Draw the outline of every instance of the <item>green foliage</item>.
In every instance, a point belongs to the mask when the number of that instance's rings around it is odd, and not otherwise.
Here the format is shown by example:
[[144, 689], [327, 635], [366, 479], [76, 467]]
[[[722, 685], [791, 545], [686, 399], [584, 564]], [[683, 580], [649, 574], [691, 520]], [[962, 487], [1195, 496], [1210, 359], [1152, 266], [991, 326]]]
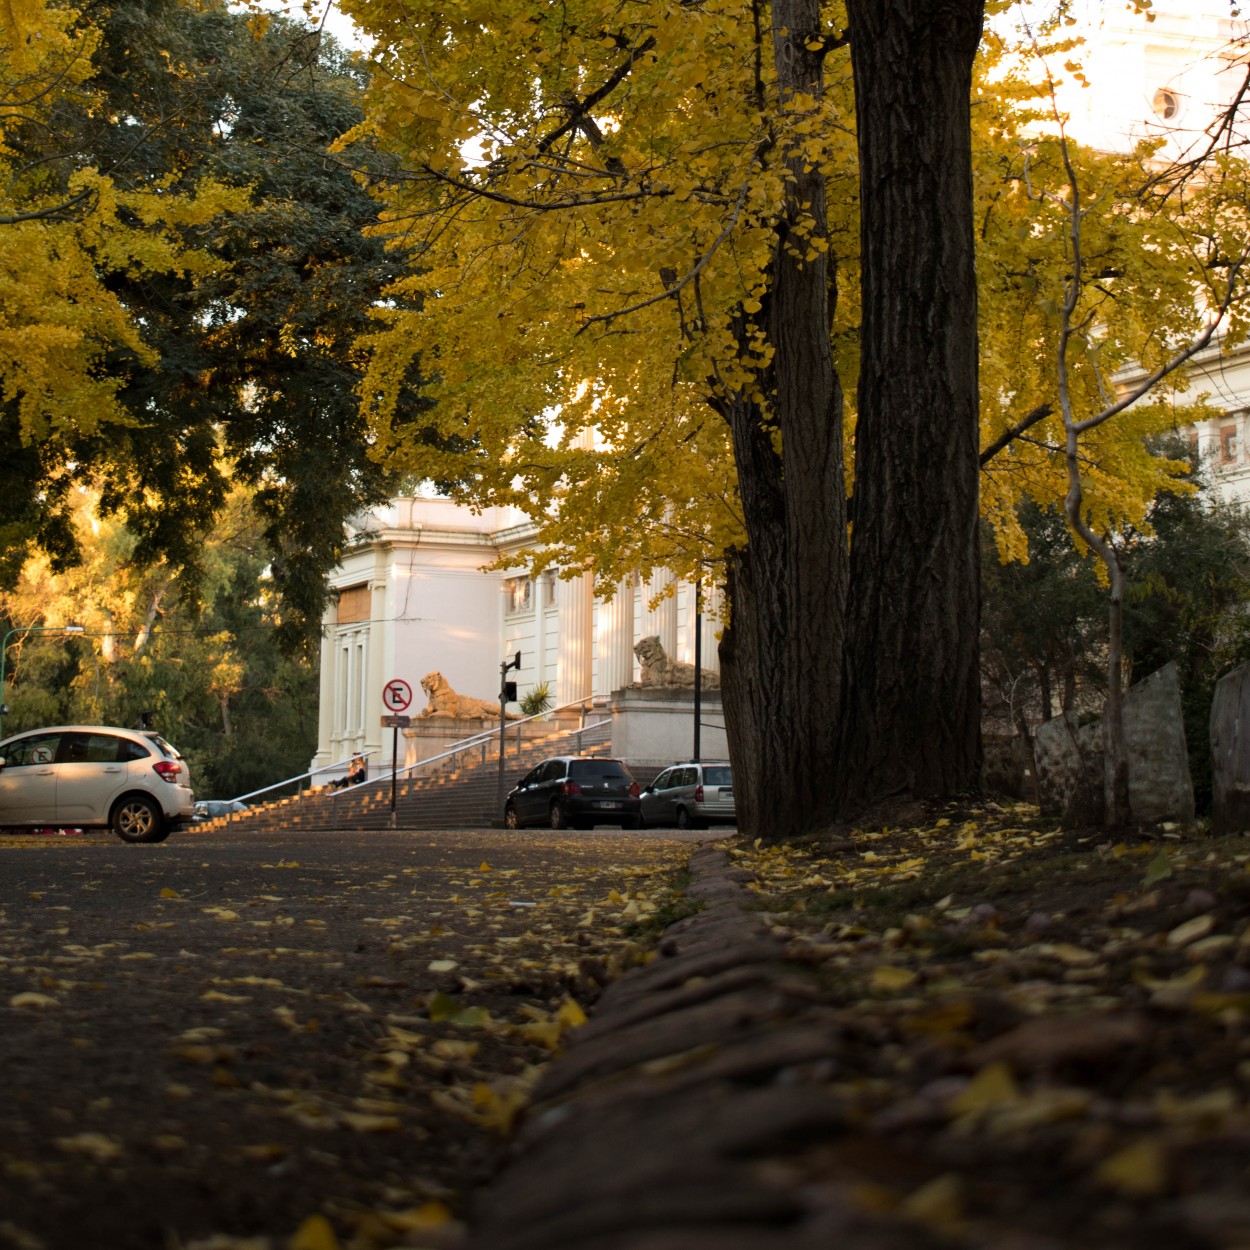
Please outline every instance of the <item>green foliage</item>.
[[[191, 595], [202, 568], [199, 537], [221, 509], [233, 479], [252, 485], [274, 589], [285, 607], [276, 625], [292, 643], [317, 626], [325, 599], [324, 574], [340, 558], [344, 518], [389, 494], [390, 472], [368, 457], [368, 436], [358, 409], [355, 343], [383, 286], [400, 272], [406, 253], [366, 234], [379, 217], [363, 183], [386, 176], [386, 167], [366, 141], [347, 145], [333, 158], [328, 147], [359, 121], [363, 73], [333, 42], [282, 18], [258, 24], [219, 1], [111, 0], [93, 7], [82, 94], [67, 101], [35, 153], [67, 184], [80, 168], [107, 168], [117, 195], [183, 201], [205, 184], [235, 189], [211, 211], [173, 222], [130, 208], [132, 235], [165, 239], [177, 262], [103, 265], [107, 301], [121, 328], [92, 355], [92, 377], [110, 396], [112, 421], [64, 421], [53, 436], [15, 430], [19, 400], [0, 413], [6, 445], [20, 450], [0, 473], [0, 532], [9, 583], [27, 550], [42, 549], [61, 567], [74, 558], [72, 485], [88, 476], [100, 487], [100, 512], [125, 519], [138, 563], [167, 563], [185, 573], [184, 592]], [[399, 386], [406, 422], [422, 410], [419, 396], [405, 379]], [[72, 220], [65, 228], [81, 237], [86, 223]]]
[[[1209, 806], [1211, 785], [1208, 719], [1214, 685], [1228, 670], [1250, 659], [1250, 515], [1238, 507], [1223, 503], [1213, 487], [1185, 493], [1162, 493], [1150, 508], [1146, 526], [1121, 531], [1115, 541], [1128, 576], [1128, 592], [1124, 609], [1124, 651], [1131, 681], [1140, 680], [1172, 660], [1178, 665], [1191, 773], [1200, 812]], [[1075, 550], [1059, 512], [1026, 505], [1018, 517], [1030, 549], [1027, 563], [1002, 564], [989, 548], [983, 570], [983, 655], [987, 686], [1000, 692], [1013, 722], [1019, 728], [1066, 708], [1077, 711], [1101, 707], [1108, 628], [1107, 592], [1094, 564]]]
[[519, 701], [519, 707], [524, 716], [534, 716], [548, 711], [553, 705], [553, 700], [550, 683], [545, 681], [537, 684], [527, 692]]
[[6, 655], [5, 734], [52, 723], [99, 723], [138, 726], [143, 712], [153, 713], [153, 725], [187, 756], [197, 796], [232, 797], [306, 770], [315, 748], [317, 719], [316, 648], [293, 653], [280, 649], [276, 637], [276, 597], [266, 571], [267, 557], [262, 533], [244, 491], [235, 491], [202, 546], [202, 603], [188, 600], [167, 567], [143, 570], [132, 561], [135, 539], [116, 523], [96, 519], [90, 501], [81, 503], [75, 519], [83, 563], [57, 575], [45, 556], [31, 559], [16, 589], [0, 598], [0, 614], [13, 625], [74, 620], [87, 627], [84, 636], [68, 637], [50, 633], [13, 636]]

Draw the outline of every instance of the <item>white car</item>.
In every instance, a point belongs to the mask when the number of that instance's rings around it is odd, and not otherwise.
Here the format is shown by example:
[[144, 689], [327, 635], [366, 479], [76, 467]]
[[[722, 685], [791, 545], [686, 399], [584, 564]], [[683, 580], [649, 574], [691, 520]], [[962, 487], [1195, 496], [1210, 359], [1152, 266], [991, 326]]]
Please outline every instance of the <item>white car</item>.
[[113, 727], [75, 725], [29, 731], [0, 742], [0, 827], [50, 826], [69, 827], [110, 827], [123, 842], [162, 842], [173, 829], [192, 820], [193, 800], [188, 768], [180, 754], [157, 733]]

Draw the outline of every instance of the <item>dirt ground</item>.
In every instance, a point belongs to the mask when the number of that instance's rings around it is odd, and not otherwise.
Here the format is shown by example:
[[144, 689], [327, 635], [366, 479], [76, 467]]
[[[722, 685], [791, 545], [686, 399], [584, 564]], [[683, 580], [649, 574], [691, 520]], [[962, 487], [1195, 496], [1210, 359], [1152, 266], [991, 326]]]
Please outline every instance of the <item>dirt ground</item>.
[[[1060, 831], [1028, 807], [991, 804], [939, 812], [909, 827], [857, 831], [784, 849], [729, 839], [732, 891], [777, 940], [754, 968], [737, 959], [732, 908], [691, 956], [703, 971], [665, 989], [665, 1015], [634, 992], [619, 1035], [594, 1008], [602, 986], [645, 960], [650, 939], [693, 906], [672, 893], [691, 847], [624, 836], [383, 835], [232, 844], [192, 838], [160, 848], [0, 846], [0, 1110], [0, 1247], [22, 1250], [376, 1250], [464, 1246], [466, 1217], [544, 1070], [542, 1120], [560, 1115], [557, 1073], [609, 1059], [627, 1067], [591, 1082], [586, 1141], [607, 1157], [590, 1173], [652, 1175], [650, 1229], [634, 1246], [879, 1250], [1250, 1250], [1250, 838], [1210, 836], [1201, 825], [1129, 832]], [[538, 1168], [551, 1212], [576, 1215], [588, 1193]], [[710, 1206], [703, 1159], [743, 1181]], [[660, 972], [667, 936], [654, 963], [616, 983], [620, 989]], [[621, 1137], [604, 1138], [607, 1115], [620, 1116]], [[655, 1123], [687, 1125], [657, 1138]]]
[[848, 1205], [896, 1230], [891, 1246], [931, 1244], [1039, 1250], [1079, 1246], [1110, 1250], [1246, 1250], [1250, 1245], [1250, 839], [1210, 836], [1201, 825], [1137, 831], [1114, 837], [1102, 831], [1060, 831], [1027, 806], [991, 805], [965, 811], [952, 809], [917, 826], [814, 841], [800, 850], [740, 846], [733, 861], [755, 875], [754, 904], [811, 983], [831, 1040], [821, 1091], [833, 1096], [848, 1132], [788, 1162], [795, 1184], [840, 1184]]
[[250, 838], [186, 834], [154, 847], [127, 847], [104, 833], [70, 838], [0, 835], [0, 1246], [7, 1250], [327, 1250], [460, 1245], [467, 1196], [495, 1164], [511, 1121], [540, 1069], [612, 975], [639, 956], [639, 939], [664, 905], [688, 846], [615, 834], [524, 837], [495, 834], [353, 834]]

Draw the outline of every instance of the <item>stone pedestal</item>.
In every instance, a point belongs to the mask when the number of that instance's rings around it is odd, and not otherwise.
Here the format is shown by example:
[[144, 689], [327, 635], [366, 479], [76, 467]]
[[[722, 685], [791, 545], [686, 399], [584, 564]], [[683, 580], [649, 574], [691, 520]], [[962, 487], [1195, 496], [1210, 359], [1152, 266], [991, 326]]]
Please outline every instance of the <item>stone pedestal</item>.
[[[429, 775], [435, 772], [452, 770], [473, 759], [496, 759], [499, 751], [499, 721], [485, 718], [430, 717], [421, 720], [415, 719], [409, 727], [400, 731], [404, 739], [402, 751], [404, 768], [444, 753], [466, 738], [487, 734], [486, 740], [438, 761], [427, 768], [415, 771], [412, 775]], [[556, 726], [546, 721], [533, 721], [520, 724], [509, 723], [506, 732], [506, 755], [509, 759], [530, 742], [550, 736]]]
[[[689, 689], [628, 687], [612, 693], [609, 704], [612, 726], [613, 754], [631, 764], [662, 766], [673, 762], [692, 758], [694, 746], [694, 691]], [[700, 754], [703, 759], [728, 759], [728, 749], [720, 691], [703, 691], [701, 705]]]

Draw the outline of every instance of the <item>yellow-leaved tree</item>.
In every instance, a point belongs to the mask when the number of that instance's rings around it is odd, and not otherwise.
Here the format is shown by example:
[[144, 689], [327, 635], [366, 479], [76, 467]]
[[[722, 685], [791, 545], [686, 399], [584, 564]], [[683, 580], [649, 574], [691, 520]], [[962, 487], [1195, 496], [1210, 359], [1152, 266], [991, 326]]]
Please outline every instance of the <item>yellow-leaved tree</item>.
[[[466, 499], [521, 504], [539, 520], [540, 557], [614, 581], [631, 569], [664, 565], [689, 576], [712, 569], [730, 591], [721, 662], [743, 828], [784, 839], [892, 800], [943, 798], [975, 786], [979, 756], [977, 525], [980, 465], [991, 474], [985, 509], [1009, 539], [1020, 497], [1060, 498], [1065, 474], [1052, 370], [1064, 249], [1030, 185], [1049, 158], [1030, 126], [1028, 71], [1007, 72], [1003, 44], [986, 41], [976, 96], [972, 71], [982, 32], [982, 3], [707, 0], [620, 6], [592, 0], [563, 4], [349, 0], [346, 9], [378, 41], [367, 131], [405, 159], [406, 172], [381, 190], [419, 263], [379, 313], [364, 390], [380, 454], [418, 475], [458, 483]], [[1192, 318], [1194, 283], [1174, 251], [1156, 258], [1150, 217], [1107, 199], [1107, 247], [1136, 289], [1100, 363], [1148, 354], [1147, 310]], [[1169, 470], [1142, 451], [1139, 434], [1158, 414], [1101, 431], [1096, 478], [1107, 512], [1141, 510]], [[430, 379], [439, 448], [404, 434], [398, 390], [414, 366]], [[1080, 156], [1112, 182], [1130, 175], [1102, 157]], [[984, 361], [978, 376], [978, 296]]]
[[11, 579], [33, 540], [52, 552], [67, 552], [72, 543], [70, 486], [91, 472], [91, 449], [107, 444], [109, 427], [134, 424], [137, 417], [118, 401], [120, 359], [150, 366], [154, 359], [137, 321], [114, 292], [115, 278], [160, 274], [208, 274], [218, 265], [207, 253], [187, 245], [182, 232], [241, 206], [243, 195], [207, 178], [190, 193], [173, 191], [168, 180], [152, 179], [122, 190], [105, 171], [76, 162], [62, 125], [102, 105], [90, 81], [98, 35], [87, 16], [75, 9], [38, 0], [9, 0], [0, 7], [0, 402], [9, 471], [18, 479], [42, 483], [40, 505], [0, 526], [0, 561]]

